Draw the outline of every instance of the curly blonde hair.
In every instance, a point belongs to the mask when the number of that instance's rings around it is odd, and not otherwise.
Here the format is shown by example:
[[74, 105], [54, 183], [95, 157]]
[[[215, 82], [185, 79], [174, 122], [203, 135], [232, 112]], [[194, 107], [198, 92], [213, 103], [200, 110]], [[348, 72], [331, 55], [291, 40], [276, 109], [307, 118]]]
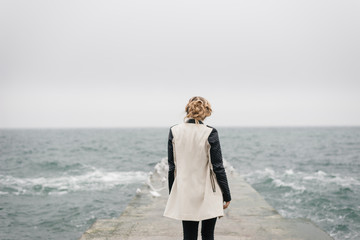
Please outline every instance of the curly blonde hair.
[[195, 119], [195, 121], [198, 125], [200, 119], [200, 121], [202, 121], [207, 117], [211, 115], [212, 111], [210, 103], [204, 98], [199, 96], [195, 96], [195, 97], [190, 98], [188, 103], [185, 108], [186, 114], [187, 114], [184, 119], [189, 118]]

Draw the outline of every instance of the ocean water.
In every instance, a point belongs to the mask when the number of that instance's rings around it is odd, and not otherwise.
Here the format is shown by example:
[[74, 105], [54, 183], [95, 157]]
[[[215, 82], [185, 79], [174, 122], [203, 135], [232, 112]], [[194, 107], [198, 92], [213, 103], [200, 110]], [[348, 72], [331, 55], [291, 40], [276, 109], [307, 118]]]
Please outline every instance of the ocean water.
[[[160, 160], [167, 156], [167, 144], [168, 128], [136, 128], [132, 129], [0, 129], [0, 239], [5, 240], [34, 239], [47, 240], [77, 239], [97, 219], [118, 217], [136, 193], [136, 189], [146, 182], [149, 174]], [[327, 232], [335, 239], [360, 239], [360, 127], [284, 127], [274, 128], [218, 128], [224, 158], [283, 216], [289, 218], [306, 218], [311, 220]]]

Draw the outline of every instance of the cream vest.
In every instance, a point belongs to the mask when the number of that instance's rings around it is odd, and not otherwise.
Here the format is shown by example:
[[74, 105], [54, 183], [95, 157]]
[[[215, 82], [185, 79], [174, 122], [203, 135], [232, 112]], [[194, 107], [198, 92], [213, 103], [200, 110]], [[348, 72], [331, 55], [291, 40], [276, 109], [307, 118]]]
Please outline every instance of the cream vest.
[[203, 124], [187, 123], [182, 123], [172, 127], [175, 170], [175, 179], [167, 203], [164, 214], [165, 217], [181, 220], [199, 221], [224, 215], [223, 206], [223, 200], [222, 193], [212, 169], [210, 157], [210, 146], [208, 138], [213, 129]]

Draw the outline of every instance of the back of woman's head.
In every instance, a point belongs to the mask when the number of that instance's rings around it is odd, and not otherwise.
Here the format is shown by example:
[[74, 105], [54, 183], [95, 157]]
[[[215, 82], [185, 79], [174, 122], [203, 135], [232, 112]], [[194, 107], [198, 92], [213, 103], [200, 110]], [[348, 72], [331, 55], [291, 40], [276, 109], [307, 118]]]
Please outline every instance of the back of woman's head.
[[195, 119], [195, 120], [197, 124], [199, 120], [202, 121], [207, 117], [211, 115], [212, 111], [210, 103], [204, 98], [199, 96], [191, 97], [188, 103], [185, 108], [186, 114], [187, 114], [185, 118], [190, 118]]

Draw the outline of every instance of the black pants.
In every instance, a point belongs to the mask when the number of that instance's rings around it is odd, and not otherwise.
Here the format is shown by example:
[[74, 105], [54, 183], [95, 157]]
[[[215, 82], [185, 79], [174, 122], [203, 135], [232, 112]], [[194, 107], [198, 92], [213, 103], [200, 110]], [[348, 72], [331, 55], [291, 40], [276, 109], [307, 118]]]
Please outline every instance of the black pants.
[[[182, 221], [183, 228], [183, 232], [184, 240], [197, 240], [198, 232], [198, 228], [199, 222], [197, 221]], [[214, 230], [217, 217], [214, 218], [201, 221], [202, 222], [201, 231], [202, 240], [214, 240]]]

